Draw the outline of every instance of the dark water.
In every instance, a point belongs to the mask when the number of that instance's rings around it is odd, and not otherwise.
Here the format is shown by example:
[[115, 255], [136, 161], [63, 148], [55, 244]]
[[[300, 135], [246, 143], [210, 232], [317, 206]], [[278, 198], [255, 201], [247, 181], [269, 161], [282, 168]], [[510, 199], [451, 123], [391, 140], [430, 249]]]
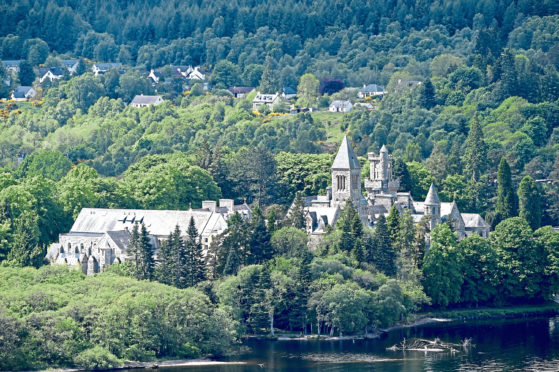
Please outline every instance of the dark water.
[[[177, 368], [163, 369], [167, 372], [220, 371], [227, 372], [250, 371], [347, 371], [355, 372], [370, 371], [559, 371], [559, 317], [524, 320], [488, 321], [461, 323], [442, 323], [391, 332], [383, 338], [375, 340], [357, 341], [249, 341], [245, 343], [251, 350], [228, 360], [247, 361], [248, 365], [234, 365], [188, 368]], [[404, 338], [439, 338], [444, 342], [460, 343], [464, 338], [472, 338], [474, 346], [469, 352], [461, 351], [453, 355], [445, 352], [437, 353], [387, 351], [386, 348], [400, 342]]]

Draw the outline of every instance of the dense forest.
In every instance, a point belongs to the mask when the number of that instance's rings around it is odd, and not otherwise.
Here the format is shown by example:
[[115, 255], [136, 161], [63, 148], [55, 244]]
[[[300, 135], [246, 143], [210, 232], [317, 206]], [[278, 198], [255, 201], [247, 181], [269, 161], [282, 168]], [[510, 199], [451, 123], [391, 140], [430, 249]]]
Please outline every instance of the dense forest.
[[[19, 85], [34, 84], [40, 94], [31, 102], [0, 101], [0, 339], [11, 340], [0, 345], [0, 369], [23, 369], [71, 366], [106, 368], [130, 360], [221, 356], [231, 351], [243, 334], [274, 334], [274, 330], [331, 335], [362, 334], [408, 320], [419, 310], [538, 303], [548, 300], [559, 289], [559, 233], [550, 226], [559, 226], [559, 3], [551, 0], [330, 1], [191, 1], [16, 1], [0, 3], [0, 59], [24, 59], [17, 75], [0, 67], [0, 98]], [[346, 132], [364, 166], [367, 152], [377, 152], [384, 143], [394, 156], [394, 172], [416, 201], [423, 201], [433, 181], [443, 201], [455, 201], [462, 212], [480, 213], [493, 227], [489, 240], [474, 236], [459, 241], [446, 223], [429, 232], [425, 220], [415, 225], [409, 214], [393, 210], [372, 228], [363, 226], [349, 203], [335, 227], [317, 244], [305, 234], [301, 196], [325, 193], [335, 150]], [[214, 240], [207, 255], [202, 255], [194, 230], [173, 232], [161, 249], [156, 263], [138, 225], [134, 263], [119, 264], [94, 277], [44, 264], [46, 247], [69, 229], [82, 207], [166, 209], [187, 209], [221, 197], [245, 201], [254, 208], [252, 221], [231, 217], [228, 231]], [[236, 100], [225, 89], [235, 85], [252, 86], [272, 93], [284, 87], [296, 88], [299, 99], [259, 112], [252, 111], [253, 93]], [[382, 99], [362, 100], [373, 104], [374, 110], [355, 107], [350, 113], [329, 113], [325, 109], [335, 98], [359, 102], [356, 89], [373, 82], [388, 90]], [[210, 91], [203, 91], [201, 81], [188, 87], [173, 77], [168, 64], [199, 65], [209, 73]], [[68, 57], [81, 60], [77, 73], [38, 84], [33, 67], [55, 67]], [[166, 98], [160, 106], [139, 109], [127, 105], [135, 95], [156, 93]], [[89, 70], [95, 61], [121, 62], [125, 69], [96, 76]], [[150, 68], [161, 69], [165, 83], [156, 85], [145, 77]], [[319, 108], [314, 112], [287, 114], [290, 104]], [[334, 81], [338, 89], [324, 89]]]

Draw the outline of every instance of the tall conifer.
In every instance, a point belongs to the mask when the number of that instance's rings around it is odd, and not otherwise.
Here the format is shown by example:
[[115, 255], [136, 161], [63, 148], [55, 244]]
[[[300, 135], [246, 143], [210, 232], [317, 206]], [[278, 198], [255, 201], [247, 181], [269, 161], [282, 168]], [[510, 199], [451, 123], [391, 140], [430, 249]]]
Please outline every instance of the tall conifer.
[[510, 167], [507, 161], [502, 157], [498, 168], [497, 183], [498, 183], [496, 209], [496, 213], [494, 225], [498, 224], [501, 221], [518, 215], [518, 203], [512, 182], [512, 179]]
[[483, 138], [483, 133], [478, 120], [478, 116], [476, 112], [466, 142], [466, 148], [464, 156], [465, 170], [466, 177], [471, 177], [475, 183], [479, 180], [486, 168], [487, 160], [487, 147]]
[[533, 230], [535, 230], [539, 228], [541, 224], [542, 213], [540, 193], [533, 179], [529, 176], [525, 176], [520, 183], [518, 189], [519, 211], [519, 216], [527, 220]]

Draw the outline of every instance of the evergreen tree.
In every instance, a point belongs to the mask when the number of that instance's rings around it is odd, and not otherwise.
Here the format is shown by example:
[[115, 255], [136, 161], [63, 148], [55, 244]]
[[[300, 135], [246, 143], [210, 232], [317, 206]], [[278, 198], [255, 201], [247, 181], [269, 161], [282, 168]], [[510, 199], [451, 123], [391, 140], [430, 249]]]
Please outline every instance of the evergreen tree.
[[464, 156], [465, 169], [465, 173], [468, 178], [471, 174], [472, 181], [478, 182], [481, 176], [485, 171], [487, 162], [487, 147], [484, 140], [482, 130], [478, 120], [478, 116], [476, 112], [466, 142], [466, 148]]
[[271, 244], [271, 236], [267, 229], [261, 209], [257, 205], [253, 210], [251, 219], [249, 249], [249, 264], [260, 264], [273, 258], [273, 248]]
[[33, 83], [36, 77], [32, 67], [26, 60], [20, 62], [18, 76], [20, 85], [25, 86], [31, 86]]
[[290, 308], [289, 319], [290, 323], [297, 327], [301, 327], [305, 334], [308, 322], [307, 313], [307, 305], [310, 295], [310, 287], [312, 280], [310, 269], [310, 265], [312, 261], [313, 256], [311, 252], [307, 250], [302, 253], [300, 265], [298, 266], [295, 284], [294, 298], [290, 303]]
[[229, 250], [223, 272], [224, 275], [236, 275], [241, 265], [241, 263], [239, 257], [235, 248], [233, 248]]
[[203, 254], [203, 249], [198, 236], [198, 232], [195, 225], [193, 217], [191, 217], [188, 228], [186, 241], [184, 243], [186, 254], [186, 261], [188, 265], [185, 269], [186, 277], [186, 285], [190, 287], [194, 286], [198, 283], [206, 279], [206, 267]]
[[295, 198], [293, 207], [291, 211], [290, 220], [292, 226], [299, 229], [305, 229], [306, 226], [305, 217], [304, 205], [301, 194], [302, 193], [298, 192]]
[[337, 224], [342, 231], [338, 247], [341, 252], [349, 253], [352, 252], [356, 241], [356, 237], [353, 231], [354, 218], [357, 212], [353, 206], [352, 202], [348, 200], [345, 205]]
[[393, 174], [395, 178], [399, 178], [400, 184], [399, 191], [410, 191], [412, 186], [411, 184], [411, 180], [407, 165], [401, 158], [396, 158], [394, 161], [393, 170]]
[[525, 219], [530, 225], [533, 230], [535, 230], [540, 227], [541, 223], [542, 213], [540, 193], [533, 179], [529, 176], [525, 176], [520, 183], [518, 189], [519, 211], [519, 216]]
[[[159, 282], [169, 285], [173, 285], [175, 281], [176, 259], [176, 252], [174, 252], [173, 237], [173, 233], [170, 233], [167, 240], [163, 241], [160, 247], [159, 252], [158, 258], [159, 264], [157, 271], [157, 277]], [[179, 227], [177, 225], [175, 229]]]
[[430, 109], [436, 105], [435, 89], [430, 79], [427, 79], [422, 85], [420, 89], [420, 93], [419, 95], [418, 102], [420, 106], [426, 109]]
[[80, 59], [78, 62], [78, 67], [77, 65], [75, 75], [79, 76], [80, 75], [84, 74], [87, 70], [87, 67], [83, 59]]
[[140, 276], [140, 272], [141, 258], [139, 246], [140, 246], [140, 237], [138, 223], [134, 223], [131, 234], [128, 246], [127, 248], [128, 252], [128, 256], [129, 256], [134, 268], [134, 277], [139, 280]]
[[270, 235], [273, 235], [277, 228], [277, 222], [276, 213], [274, 209], [271, 209], [269, 213], [268, 212], [267, 225], [267, 229]]
[[517, 216], [518, 210], [518, 205], [512, 182], [511, 170], [507, 161], [503, 157], [499, 163], [497, 179], [498, 186], [497, 193], [497, 200], [496, 204], [494, 226], [503, 220]]
[[268, 56], [265, 61], [264, 70], [260, 81], [259, 92], [267, 94], [273, 94], [278, 93], [280, 89], [279, 85], [278, 78], [277, 79], [278, 74], [276, 70], [276, 64], [272, 57]]
[[372, 262], [378, 270], [389, 276], [394, 276], [396, 273], [396, 254], [392, 246], [386, 219], [384, 215], [380, 215], [375, 225], [373, 236], [374, 247], [370, 247], [374, 250], [369, 252]]
[[394, 249], [397, 253], [397, 259], [398, 275], [402, 280], [408, 280], [414, 276], [418, 266], [417, 255], [414, 251], [414, 246], [415, 228], [410, 210], [406, 208], [406, 210], [400, 219], [399, 229], [396, 241], [393, 244]]
[[391, 241], [392, 245], [394, 246], [398, 238], [399, 229], [400, 225], [400, 216], [398, 211], [396, 207], [396, 205], [393, 205], [390, 210], [387, 219], [387, 226]]
[[142, 223], [140, 235], [140, 240], [139, 249], [141, 262], [140, 279], [148, 280], [152, 280], [154, 271], [155, 263], [153, 253], [153, 248], [150, 241], [147, 230], [144, 224]]

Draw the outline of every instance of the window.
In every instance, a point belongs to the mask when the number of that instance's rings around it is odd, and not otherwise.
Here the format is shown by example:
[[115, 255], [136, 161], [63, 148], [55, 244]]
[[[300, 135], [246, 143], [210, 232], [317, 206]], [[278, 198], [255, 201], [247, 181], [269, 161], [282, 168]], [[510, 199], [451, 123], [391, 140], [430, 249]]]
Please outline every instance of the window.
[[341, 175], [338, 175], [337, 178], [337, 182], [336, 180], [337, 185], [337, 189], [338, 191], [342, 191], [345, 190], [345, 183], [346, 177]]

